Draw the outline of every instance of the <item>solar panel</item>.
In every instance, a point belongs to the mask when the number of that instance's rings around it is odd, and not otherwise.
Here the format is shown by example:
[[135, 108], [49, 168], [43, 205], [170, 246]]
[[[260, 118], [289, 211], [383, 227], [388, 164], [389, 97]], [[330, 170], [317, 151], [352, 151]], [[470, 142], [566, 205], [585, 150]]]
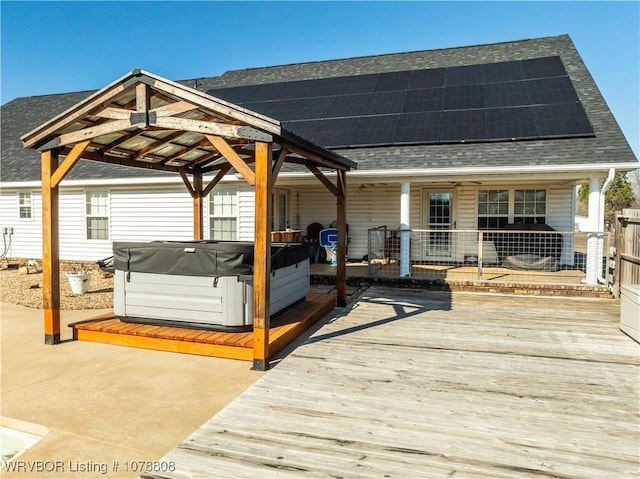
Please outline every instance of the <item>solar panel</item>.
[[538, 137], [538, 130], [532, 107], [520, 107], [518, 108], [505, 108], [487, 109], [487, 127], [489, 139], [513, 139], [534, 138]]
[[535, 106], [533, 109], [538, 126], [540, 136], [561, 136], [582, 135], [592, 133], [593, 129], [580, 103], [576, 102], [572, 103]]
[[361, 117], [358, 121], [352, 139], [353, 144], [358, 145], [371, 145], [392, 143], [395, 136], [399, 115], [383, 115], [379, 116]]
[[252, 110], [266, 115], [270, 117], [279, 119], [285, 121], [295, 117], [296, 113], [300, 109], [301, 99], [291, 99], [293, 100], [288, 100], [268, 102], [264, 102], [254, 103], [252, 108], [246, 107]]
[[481, 108], [485, 108], [484, 87], [480, 84], [473, 85], [469, 85], [444, 88], [444, 98], [443, 110], [463, 110]]
[[490, 63], [482, 65], [483, 73], [483, 83], [503, 82], [521, 80], [525, 77], [523, 72], [520, 61], [507, 61], [509, 62]]
[[329, 109], [327, 116], [329, 118], [341, 117], [358, 116], [362, 115], [369, 101], [369, 94], [353, 94], [351, 95], [336, 96], [332, 105]]
[[327, 147], [346, 146], [351, 146], [353, 143], [353, 136], [356, 130], [357, 122], [350, 118], [341, 118], [339, 119], [334, 119], [320, 120], [317, 125], [317, 129], [313, 137], [312, 141]]
[[366, 75], [362, 75], [350, 77], [344, 77], [338, 88], [337, 95], [358, 94], [366, 94], [372, 92], [378, 78], [378, 74], [368, 74]]
[[394, 91], [373, 93], [369, 96], [369, 100], [363, 112], [364, 115], [375, 115], [382, 114], [399, 113], [402, 109], [406, 92], [407, 91]]
[[294, 133], [306, 139], [311, 140], [316, 131], [318, 130], [321, 120], [307, 120], [305, 121], [290, 121], [284, 122], [285, 127], [290, 130]]
[[319, 97], [307, 98], [299, 100], [300, 104], [298, 110], [287, 119], [292, 120], [314, 118], [327, 118], [330, 110], [336, 99], [334, 96], [327, 96], [323, 97]]
[[451, 67], [447, 68], [445, 76], [445, 86], [449, 87], [452, 86], [457, 86], [478, 84], [482, 84], [482, 64], [477, 65], [461, 66]]
[[287, 128], [307, 139], [327, 147], [419, 143], [431, 144], [464, 141], [501, 141], [515, 139], [593, 135], [593, 130], [559, 56], [533, 59], [373, 74], [368, 74], [225, 88], [208, 91], [213, 95], [282, 121]]
[[477, 109], [474, 110], [443, 111], [440, 135], [440, 141], [467, 141], [488, 139], [486, 123], [486, 109]]
[[403, 72], [398, 72], [379, 74], [376, 82], [372, 91], [378, 92], [383, 91], [392, 91], [401, 90], [403, 91], [407, 89], [410, 77], [410, 72], [402, 71]]
[[411, 71], [409, 78], [408, 89], [420, 89], [431, 88], [444, 87], [446, 68], [435, 68], [437, 69], [432, 69]]
[[265, 84], [255, 85], [250, 94], [246, 99], [246, 101], [263, 101], [272, 100], [279, 97], [280, 92], [282, 91], [286, 83], [274, 83], [270, 84]]
[[402, 108], [402, 111], [406, 113], [416, 112], [437, 111], [442, 110], [444, 88], [427, 88], [429, 89], [409, 90], [407, 91]]
[[493, 108], [513, 106], [526, 105], [530, 104], [530, 99], [529, 92], [527, 88], [527, 83], [522, 81], [513, 81], [509, 82], [500, 82], [484, 84], [486, 103], [487, 108]]
[[567, 77], [559, 77], [546, 79], [532, 80], [527, 82], [527, 86], [530, 94], [532, 104], [549, 104], [573, 102], [578, 100], [577, 95], [569, 78]]
[[441, 111], [426, 111], [428, 112], [412, 113], [401, 115], [398, 121], [394, 142], [399, 143], [410, 143], [423, 141], [433, 143], [438, 142], [440, 133], [441, 115]]
[[521, 61], [523, 72], [526, 79], [541, 78], [545, 78], [557, 76], [565, 76], [567, 73], [559, 56], [553, 56], [551, 57], [546, 57], [530, 59]]
[[316, 89], [314, 80], [309, 80], [305, 81], [287, 82], [278, 95], [277, 99], [297, 99], [306, 98], [314, 96]]

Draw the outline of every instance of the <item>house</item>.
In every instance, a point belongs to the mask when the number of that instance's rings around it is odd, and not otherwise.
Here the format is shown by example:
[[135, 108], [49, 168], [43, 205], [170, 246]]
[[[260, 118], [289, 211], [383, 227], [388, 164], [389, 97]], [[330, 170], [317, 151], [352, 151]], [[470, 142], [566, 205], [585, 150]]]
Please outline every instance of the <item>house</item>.
[[[370, 229], [383, 225], [396, 232], [402, 275], [407, 275], [412, 261], [450, 259], [461, 262], [475, 249], [456, 248], [448, 232], [501, 230], [515, 224], [544, 224], [561, 233], [574, 231], [575, 185], [589, 181], [589, 230], [603, 232], [600, 180], [617, 171], [630, 171], [640, 166], [570, 38], [565, 35], [511, 42], [230, 71], [218, 77], [181, 81], [183, 86], [277, 120], [291, 132], [357, 163], [347, 179], [348, 256], [356, 260], [370, 255]], [[94, 260], [111, 255], [112, 241], [185, 240], [193, 238], [192, 198], [178, 175], [81, 159], [60, 186], [60, 259]], [[30, 258], [42, 256], [40, 157], [34, 150], [24, 149], [20, 137], [89, 96], [91, 91], [17, 99], [2, 106], [2, 145], [0, 221], [8, 257]], [[273, 193], [273, 230], [300, 229], [316, 221], [326, 227], [336, 220], [333, 196], [310, 170], [293, 165], [282, 168]], [[238, 172], [230, 171], [210, 193], [203, 206], [205, 239], [254, 239], [254, 190]], [[588, 283], [597, 283], [602, 247], [596, 237], [586, 275]], [[567, 236], [557, 259], [566, 266], [574, 263], [573, 236]], [[425, 230], [420, 248], [410, 245], [408, 230]], [[157, 147], [183, 152], [185, 147], [168, 142]]]

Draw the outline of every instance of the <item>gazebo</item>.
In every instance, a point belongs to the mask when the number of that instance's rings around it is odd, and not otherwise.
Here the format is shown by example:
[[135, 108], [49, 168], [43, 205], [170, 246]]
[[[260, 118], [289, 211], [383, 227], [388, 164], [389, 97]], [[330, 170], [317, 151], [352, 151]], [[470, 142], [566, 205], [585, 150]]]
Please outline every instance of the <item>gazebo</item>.
[[283, 163], [293, 163], [305, 167], [336, 197], [338, 237], [336, 278], [337, 305], [346, 305], [346, 171], [356, 167], [355, 163], [333, 152], [318, 146], [286, 130], [278, 121], [137, 68], [21, 137], [25, 148], [36, 149], [41, 153], [43, 229], [43, 299], [45, 344], [60, 343], [60, 313], [58, 200], [60, 183], [80, 159], [179, 174], [193, 199], [193, 240], [203, 240], [203, 200], [232, 168], [255, 190], [255, 202], [253, 368], [267, 370], [269, 361], [270, 296], [271, 192]]

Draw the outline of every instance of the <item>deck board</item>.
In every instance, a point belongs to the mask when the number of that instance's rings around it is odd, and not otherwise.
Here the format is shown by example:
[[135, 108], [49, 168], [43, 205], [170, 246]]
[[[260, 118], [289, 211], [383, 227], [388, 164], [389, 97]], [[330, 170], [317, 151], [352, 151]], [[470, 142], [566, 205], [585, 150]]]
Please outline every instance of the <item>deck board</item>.
[[272, 370], [160, 461], [176, 461], [176, 472], [141, 476], [147, 478], [327, 478], [418, 478], [572, 478], [577, 479], [638, 477], [640, 430], [640, 346], [618, 330], [619, 303], [613, 300], [537, 298], [459, 293], [449, 294], [375, 287], [368, 290], [353, 306], [329, 321]]
[[[96, 318], [72, 324], [75, 339], [144, 348], [246, 360], [253, 360], [253, 332], [235, 333], [124, 322], [119, 319], [113, 314], [103, 314]], [[272, 319], [269, 333], [270, 351], [273, 356], [293, 341], [312, 325], [332, 310], [335, 304], [335, 295], [310, 293], [305, 300], [290, 308]]]

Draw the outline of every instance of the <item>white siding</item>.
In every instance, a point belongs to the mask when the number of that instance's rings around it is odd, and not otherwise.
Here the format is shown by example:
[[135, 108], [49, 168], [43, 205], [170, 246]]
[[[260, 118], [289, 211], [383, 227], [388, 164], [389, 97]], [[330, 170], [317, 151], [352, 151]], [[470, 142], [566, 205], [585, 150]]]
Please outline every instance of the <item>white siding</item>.
[[111, 241], [189, 240], [193, 239], [193, 200], [184, 187], [174, 187], [150, 188], [111, 188]]
[[111, 255], [111, 242], [108, 240], [86, 240], [85, 204], [86, 198], [85, 189], [75, 189], [73, 190], [64, 190], [60, 192], [59, 201], [59, 237], [60, 259], [73, 260], [96, 260]]
[[[85, 210], [85, 188], [62, 189], [60, 196], [60, 259], [95, 260], [111, 255], [111, 241], [191, 240], [193, 236], [192, 199], [182, 185], [162, 187], [110, 187], [110, 239], [106, 241], [86, 241]], [[367, 237], [369, 228], [385, 225], [390, 229], [398, 229], [400, 214], [400, 184], [381, 185], [353, 183], [348, 186], [347, 219], [350, 240], [348, 254], [350, 259], [359, 259], [367, 254]], [[18, 196], [16, 190], [5, 190], [0, 193], [0, 227], [13, 226], [14, 232], [10, 257], [41, 258], [41, 195], [39, 191], [32, 191], [33, 212], [31, 220], [18, 220]], [[307, 225], [315, 221], [328, 227], [337, 217], [336, 199], [324, 186], [319, 184], [290, 189], [290, 226], [306, 233]], [[518, 188], [547, 188], [547, 222], [557, 231], [573, 231], [573, 187], [561, 185], [543, 185], [539, 184], [519, 185]], [[464, 186], [452, 189], [455, 200], [454, 219], [457, 229], [476, 229], [477, 187]], [[240, 186], [238, 190], [239, 215], [238, 222], [238, 240], [254, 240], [254, 187]], [[413, 183], [410, 190], [411, 226], [414, 230], [424, 228], [422, 221], [422, 200], [424, 191], [439, 189], [427, 184]], [[563, 263], [572, 261], [572, 245], [565, 241]], [[208, 199], [204, 203], [205, 237], [208, 238]], [[514, 188], [507, 184], [494, 184], [490, 188]]]
[[[558, 231], [565, 232], [573, 232], [575, 228], [574, 223], [575, 208], [574, 187], [558, 186], [548, 188], [547, 203], [547, 223], [553, 228]], [[563, 249], [561, 259], [561, 264], [574, 264], [574, 235], [563, 235]]]
[[[389, 228], [396, 230], [399, 226], [400, 204], [400, 185], [382, 186], [365, 186], [361, 189], [359, 183], [348, 187], [346, 208], [350, 242], [348, 246], [348, 255], [350, 259], [360, 259], [367, 254], [367, 236], [369, 228], [385, 225]], [[336, 198], [322, 185], [314, 185], [292, 192], [297, 204], [296, 218], [304, 234], [308, 225], [314, 222], [318, 222], [327, 227], [337, 219], [337, 209]]]
[[[4, 252], [5, 248], [5, 239], [7, 248], [7, 257], [33, 258], [38, 258], [42, 256], [41, 238], [42, 234], [41, 218], [42, 214], [41, 195], [39, 191], [28, 189], [23, 189], [19, 190], [3, 190], [0, 194], [0, 228], [14, 228], [9, 243], [9, 235], [4, 236], [0, 247], [0, 253]], [[19, 218], [19, 207], [18, 192], [31, 192], [32, 210], [31, 219]]]
[[254, 220], [255, 212], [255, 189], [252, 187], [246, 186], [238, 188], [238, 240], [243, 241], [253, 241], [255, 228]]

